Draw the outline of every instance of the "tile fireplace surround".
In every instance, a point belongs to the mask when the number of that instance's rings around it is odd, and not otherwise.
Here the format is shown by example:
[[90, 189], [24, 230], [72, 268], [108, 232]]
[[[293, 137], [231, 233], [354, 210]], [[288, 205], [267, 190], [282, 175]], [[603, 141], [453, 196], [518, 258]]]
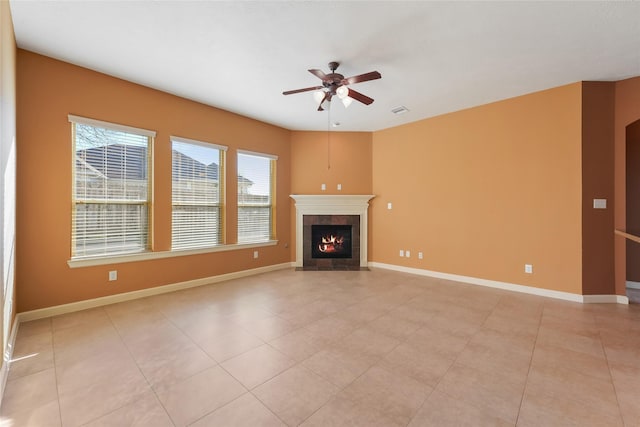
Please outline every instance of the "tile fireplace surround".
[[303, 220], [305, 215], [358, 215], [360, 219], [360, 267], [368, 267], [368, 261], [367, 253], [368, 215], [369, 200], [376, 196], [372, 195], [290, 195], [295, 200], [296, 212], [296, 231], [295, 235], [296, 247], [296, 256], [295, 267], [303, 267]]

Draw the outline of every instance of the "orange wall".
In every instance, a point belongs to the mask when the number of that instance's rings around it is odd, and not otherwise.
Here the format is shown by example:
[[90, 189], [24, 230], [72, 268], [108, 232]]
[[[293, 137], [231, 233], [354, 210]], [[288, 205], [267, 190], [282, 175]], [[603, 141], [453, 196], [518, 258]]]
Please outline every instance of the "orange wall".
[[[371, 256], [373, 261], [581, 294], [582, 290], [581, 263], [581, 84], [577, 83], [376, 132], [373, 136], [373, 193], [377, 195], [372, 204], [371, 221], [373, 227]], [[412, 251], [411, 259], [398, 257], [400, 249]], [[533, 264], [534, 274], [524, 274], [524, 263]], [[418, 251], [424, 252], [424, 260], [418, 260]], [[393, 210], [387, 210], [387, 202], [393, 203]]]
[[[583, 295], [608, 295], [615, 294], [614, 249], [614, 138], [615, 82], [582, 82], [582, 259]], [[595, 199], [607, 199], [607, 209], [593, 209], [593, 201]]]
[[[291, 131], [292, 180], [291, 186], [292, 194], [371, 194], [372, 188], [372, 134], [368, 132], [331, 132]], [[326, 191], [321, 190], [321, 183], [326, 183]], [[337, 184], [342, 184], [342, 191], [337, 191]]]
[[[626, 230], [626, 158], [625, 154], [626, 148], [626, 134], [627, 126], [640, 119], [640, 77], [616, 82], [615, 103], [615, 206], [614, 214], [615, 218], [615, 229]], [[616, 295], [626, 295], [626, 239], [620, 236], [615, 236], [615, 269]]]
[[[25, 51], [18, 50], [18, 195], [17, 254], [18, 312], [284, 262], [295, 259], [292, 194], [375, 194], [370, 211], [369, 252], [372, 261], [576, 293], [611, 293], [605, 280], [583, 281], [583, 276], [592, 273], [585, 265], [608, 239], [598, 237], [609, 224], [586, 206], [605, 186], [590, 170], [606, 151], [606, 135], [612, 136], [605, 117], [611, 113], [611, 87], [577, 83], [372, 133], [290, 131]], [[157, 131], [155, 158], [154, 251], [164, 251], [170, 248], [171, 194], [170, 168], [171, 156], [169, 134], [229, 145], [227, 172], [227, 242], [235, 241], [235, 149], [243, 149], [278, 154], [277, 223], [279, 245], [260, 249], [261, 257], [254, 261], [251, 249], [114, 265], [70, 269], [67, 264], [70, 255], [71, 145], [68, 113]], [[615, 83], [615, 226], [624, 230], [624, 155], [624, 128], [640, 116], [640, 78]], [[624, 294], [624, 241], [615, 240], [616, 293]], [[118, 269], [118, 283], [107, 282], [107, 271]], [[535, 265], [532, 276], [522, 272], [525, 262]], [[606, 277], [607, 261], [598, 265], [600, 277]], [[411, 250], [412, 258], [399, 258], [398, 250]], [[585, 122], [595, 118], [604, 120], [596, 126]], [[418, 251], [424, 252], [424, 260], [417, 260]]]
[[[17, 256], [18, 312], [227, 273], [290, 261], [290, 251], [284, 247], [290, 240], [290, 131], [283, 129], [26, 51], [19, 49], [17, 66], [18, 84], [17, 121], [18, 145]], [[67, 115], [75, 115], [157, 131], [154, 146], [154, 251], [162, 251], [170, 249], [171, 231], [171, 149], [169, 137], [173, 135], [229, 146], [227, 158], [227, 243], [235, 242], [236, 216], [235, 194], [236, 148], [278, 155], [277, 178], [277, 246], [260, 248], [260, 259], [254, 260], [250, 249], [156, 260], [71, 269], [67, 264], [70, 254], [71, 216], [71, 128]], [[108, 270], [118, 270], [118, 282], [107, 282]]]
[[[291, 131], [291, 190], [293, 194], [372, 194], [372, 132], [331, 132]], [[291, 235], [295, 236], [295, 204], [291, 200]], [[291, 258], [295, 261], [295, 240], [291, 244]], [[322, 192], [321, 187], [322, 183], [326, 184], [326, 190]], [[337, 190], [337, 184], [342, 184], [342, 191]], [[370, 242], [367, 249], [371, 250]]]

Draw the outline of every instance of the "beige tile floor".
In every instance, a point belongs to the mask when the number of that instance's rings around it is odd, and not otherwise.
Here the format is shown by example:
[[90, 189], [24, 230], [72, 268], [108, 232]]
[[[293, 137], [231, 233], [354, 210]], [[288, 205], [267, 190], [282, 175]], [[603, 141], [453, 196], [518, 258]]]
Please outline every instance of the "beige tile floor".
[[1, 412], [1, 426], [297, 426], [604, 426], [640, 426], [640, 307], [611, 304], [585, 305], [387, 271], [351, 272], [299, 272], [285, 270], [25, 323], [20, 326]]

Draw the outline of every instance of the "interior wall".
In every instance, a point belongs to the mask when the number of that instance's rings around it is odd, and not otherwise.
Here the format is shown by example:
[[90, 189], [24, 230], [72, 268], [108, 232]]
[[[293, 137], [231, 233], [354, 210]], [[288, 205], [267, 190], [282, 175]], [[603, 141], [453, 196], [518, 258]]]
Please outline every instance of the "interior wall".
[[[370, 194], [372, 187], [372, 146], [372, 134], [368, 132], [335, 132], [291, 131], [291, 147], [292, 165], [291, 169], [293, 194]], [[326, 184], [326, 190], [321, 190], [321, 184]], [[341, 190], [336, 189], [338, 184], [342, 184]]]
[[[14, 320], [15, 267], [15, 218], [16, 201], [15, 197], [16, 167], [16, 47], [10, 10], [8, 1], [0, 1], [0, 8], [0, 258], [0, 265], [2, 269], [2, 284], [1, 299], [2, 315], [0, 319], [0, 334], [2, 334], [2, 348], [6, 350], [12, 324]], [[3, 356], [2, 361], [3, 368], [6, 362]]]
[[[290, 252], [284, 245], [290, 241], [290, 131], [280, 128], [23, 50], [18, 50], [17, 62], [18, 84], [17, 113], [17, 133], [21, 143], [18, 148], [17, 249], [18, 312], [30, 310], [265, 266], [290, 262]], [[276, 222], [278, 245], [259, 248], [260, 258], [253, 259], [253, 249], [248, 249], [72, 269], [68, 265], [71, 249], [71, 169], [72, 155], [71, 126], [68, 120], [68, 114], [86, 117], [156, 131], [154, 158], [153, 251], [165, 251], [171, 248], [171, 151], [170, 136], [174, 135], [228, 146], [226, 207], [227, 243], [236, 241], [236, 150], [240, 149], [277, 155]], [[108, 282], [108, 270], [118, 270], [118, 282]]]
[[[291, 131], [291, 194], [372, 194], [372, 132], [337, 132]], [[291, 237], [295, 235], [295, 205], [292, 199], [291, 204]], [[291, 246], [291, 259], [295, 261], [295, 239], [292, 237]], [[321, 190], [321, 184], [326, 184], [326, 190]], [[369, 240], [368, 250], [371, 251], [371, 241]], [[341, 190], [337, 189], [337, 184], [341, 184]], [[369, 225], [369, 234], [372, 226]]]
[[[582, 261], [583, 295], [608, 295], [615, 294], [614, 252], [614, 210], [613, 206], [614, 186], [614, 134], [615, 82], [582, 82]], [[604, 199], [608, 202], [606, 209], [593, 209], [593, 199]]]
[[[580, 294], [582, 290], [581, 241], [581, 84], [577, 83], [379, 131], [373, 134], [373, 194], [377, 194], [372, 204], [372, 261]], [[524, 273], [524, 264], [533, 264], [533, 274]], [[399, 256], [399, 250], [410, 251], [411, 258]], [[423, 252], [424, 259], [418, 259], [418, 252]]]
[[[640, 77], [615, 82], [615, 126], [614, 133], [615, 137], [614, 166], [615, 205], [614, 214], [615, 229], [626, 231], [626, 132], [629, 125], [640, 119]], [[614, 238], [615, 273], [616, 295], [626, 295], [626, 239], [616, 234]]]
[[[640, 119], [628, 126], [626, 134], [626, 169], [625, 173], [626, 181], [626, 232], [640, 237]], [[626, 240], [626, 281], [630, 281], [640, 283], [640, 244], [630, 240]]]

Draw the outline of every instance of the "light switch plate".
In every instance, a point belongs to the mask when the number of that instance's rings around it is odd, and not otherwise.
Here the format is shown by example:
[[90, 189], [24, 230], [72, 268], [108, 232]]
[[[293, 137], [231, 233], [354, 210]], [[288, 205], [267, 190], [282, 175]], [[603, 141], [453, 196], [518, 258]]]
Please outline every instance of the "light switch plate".
[[596, 209], [606, 209], [607, 207], [607, 199], [593, 199], [593, 208]]

